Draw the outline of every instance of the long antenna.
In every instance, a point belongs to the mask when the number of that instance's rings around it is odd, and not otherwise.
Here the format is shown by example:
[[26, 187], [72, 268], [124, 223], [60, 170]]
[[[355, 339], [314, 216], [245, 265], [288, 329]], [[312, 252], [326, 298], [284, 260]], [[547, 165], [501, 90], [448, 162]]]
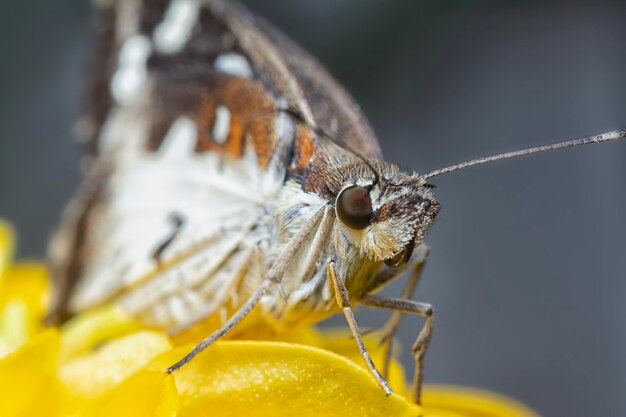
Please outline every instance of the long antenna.
[[518, 157], [543, 152], [556, 150], [576, 146], [618, 140], [626, 138], [626, 128], [598, 135], [576, 139], [558, 143], [519, 150], [480, 158], [456, 164], [443, 168], [432, 171], [423, 176], [425, 179], [482, 164], [498, 160]]

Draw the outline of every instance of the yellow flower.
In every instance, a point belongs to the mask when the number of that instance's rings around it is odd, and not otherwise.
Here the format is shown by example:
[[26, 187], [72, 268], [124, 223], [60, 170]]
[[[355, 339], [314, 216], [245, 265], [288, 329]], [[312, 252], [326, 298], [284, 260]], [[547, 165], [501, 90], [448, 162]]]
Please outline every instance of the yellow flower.
[[[105, 307], [79, 316], [61, 328], [45, 328], [40, 324], [50, 296], [44, 266], [33, 263], [11, 264], [12, 236], [7, 225], [0, 223], [0, 417], [33, 416], [131, 416], [135, 417], [258, 416], [383, 416], [472, 417], [531, 417], [536, 415], [511, 400], [489, 393], [462, 388], [427, 387], [424, 394], [424, 407], [417, 407], [402, 396], [406, 393], [403, 371], [395, 360], [391, 366], [390, 381], [397, 393], [387, 398], [362, 365], [354, 344], [345, 332], [331, 331], [320, 332], [310, 328], [297, 329], [278, 340], [223, 341], [211, 346], [187, 365], [172, 375], [167, 375], [163, 370], [184, 355], [192, 346], [169, 338], [163, 333], [143, 328], [113, 307]], [[382, 353], [376, 347], [376, 340], [369, 338], [374, 359], [380, 361]]]
[[5, 223], [0, 220], [0, 358], [6, 354], [31, 339], [42, 328], [41, 324], [49, 302], [49, 284], [46, 269], [41, 263], [29, 262], [22, 262], [15, 265], [11, 264], [13, 249], [13, 236], [12, 229]]

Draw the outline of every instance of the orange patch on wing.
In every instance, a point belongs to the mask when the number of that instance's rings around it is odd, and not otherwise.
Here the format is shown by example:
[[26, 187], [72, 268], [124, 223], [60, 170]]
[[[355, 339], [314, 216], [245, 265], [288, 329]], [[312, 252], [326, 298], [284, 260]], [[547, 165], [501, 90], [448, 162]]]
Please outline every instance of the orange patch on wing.
[[[251, 122], [249, 126], [251, 139], [261, 166], [266, 167], [269, 163], [276, 141], [275, 133], [273, 124], [266, 120], [257, 121]], [[273, 121], [273, 116], [271, 120]]]
[[301, 124], [298, 124], [296, 136], [295, 148], [297, 157], [296, 162], [296, 168], [303, 168], [309, 165], [315, 152], [315, 140], [309, 128]]
[[[274, 121], [276, 116], [274, 100], [264, 88], [258, 82], [235, 77], [219, 88], [203, 96], [199, 104], [195, 119], [198, 130], [198, 140], [196, 146], [196, 151], [211, 151], [227, 154], [237, 158], [241, 157], [245, 148], [246, 140], [250, 140], [256, 152], [259, 163], [264, 169], [268, 165], [275, 147], [276, 135], [274, 128]], [[212, 136], [214, 126], [216, 122], [216, 111], [219, 106], [225, 106], [230, 113], [230, 122], [227, 139], [219, 144]]]
[[245, 134], [244, 127], [241, 122], [237, 116], [233, 114], [231, 117], [231, 121], [229, 129], [229, 136], [224, 144], [224, 148], [226, 152], [232, 155], [240, 156], [243, 154], [245, 137], [244, 136]]

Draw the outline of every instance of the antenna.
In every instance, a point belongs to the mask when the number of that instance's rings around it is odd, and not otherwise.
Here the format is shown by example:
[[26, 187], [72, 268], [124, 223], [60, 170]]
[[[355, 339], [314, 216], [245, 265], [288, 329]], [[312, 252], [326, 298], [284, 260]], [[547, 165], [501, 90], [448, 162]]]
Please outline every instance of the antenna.
[[626, 138], [626, 128], [621, 129], [598, 135], [571, 140], [553, 144], [534, 147], [480, 158], [456, 164], [443, 168], [432, 171], [423, 176], [425, 179], [482, 164], [499, 160], [512, 158], [529, 155], [537, 153], [556, 150], [583, 145], [619, 140]]

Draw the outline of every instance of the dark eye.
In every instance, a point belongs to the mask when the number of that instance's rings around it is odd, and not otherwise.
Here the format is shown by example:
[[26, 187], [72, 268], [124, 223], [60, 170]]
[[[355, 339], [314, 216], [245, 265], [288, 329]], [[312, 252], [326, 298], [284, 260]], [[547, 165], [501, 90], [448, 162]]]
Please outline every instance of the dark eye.
[[336, 202], [336, 213], [340, 220], [347, 226], [353, 229], [360, 230], [364, 229], [370, 224], [372, 216], [372, 207], [369, 192], [366, 188], [354, 185], [344, 189], [338, 196]]
[[410, 259], [414, 249], [415, 245], [415, 241], [413, 238], [402, 250], [391, 258], [384, 261], [387, 266], [394, 268], [399, 268], [404, 266]]

